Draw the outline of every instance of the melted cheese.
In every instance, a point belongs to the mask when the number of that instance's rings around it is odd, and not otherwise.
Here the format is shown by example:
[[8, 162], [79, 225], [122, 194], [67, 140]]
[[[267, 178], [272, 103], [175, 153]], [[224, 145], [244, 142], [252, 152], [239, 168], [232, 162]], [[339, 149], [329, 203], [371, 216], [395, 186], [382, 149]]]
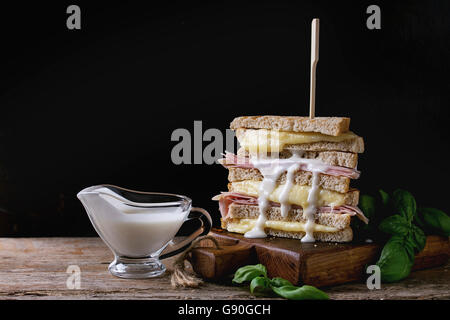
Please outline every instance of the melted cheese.
[[287, 132], [263, 129], [237, 129], [236, 134], [240, 144], [243, 148], [251, 153], [257, 153], [280, 152], [283, 150], [285, 145], [310, 143], [319, 142], [340, 142], [358, 137], [357, 135], [350, 131], [337, 136], [323, 135], [325, 134], [310, 132]]
[[[325, 206], [337, 207], [345, 204], [345, 194], [340, 193], [320, 188], [319, 187], [316, 206], [318, 207]], [[308, 196], [311, 188], [310, 186], [292, 185], [287, 197], [287, 203], [300, 206], [303, 208], [308, 208]], [[240, 193], [246, 195], [257, 197], [259, 196], [259, 189], [262, 181], [247, 180], [237, 182], [232, 182], [231, 185], [230, 191]], [[268, 196], [268, 200], [279, 203], [284, 188], [284, 184], [281, 184], [274, 188], [274, 189]]]
[[[270, 229], [288, 232], [305, 232], [306, 228], [306, 223], [300, 222], [291, 222], [283, 221], [267, 220], [264, 224], [264, 228], [270, 228]], [[243, 234], [253, 229], [256, 225], [257, 219], [241, 219], [228, 222], [227, 227], [227, 231], [234, 232]], [[314, 224], [312, 231], [315, 232], [325, 232], [330, 233], [339, 231], [339, 229], [332, 227], [322, 225], [318, 224]]]

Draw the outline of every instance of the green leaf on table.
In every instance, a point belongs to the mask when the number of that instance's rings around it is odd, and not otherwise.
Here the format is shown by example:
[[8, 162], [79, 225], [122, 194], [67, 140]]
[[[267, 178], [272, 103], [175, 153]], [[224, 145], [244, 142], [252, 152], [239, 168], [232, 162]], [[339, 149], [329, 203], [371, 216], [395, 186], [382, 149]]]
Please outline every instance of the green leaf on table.
[[292, 300], [325, 300], [329, 299], [328, 295], [322, 291], [312, 286], [306, 285], [301, 287], [297, 287], [292, 285], [287, 285], [280, 287], [274, 287], [272, 288], [275, 293], [284, 298]]
[[393, 236], [386, 244], [382, 250], [380, 258], [377, 263], [380, 268], [382, 282], [396, 282], [408, 276], [414, 262], [414, 252], [412, 246], [405, 241], [404, 237], [398, 236]]
[[413, 241], [416, 252], [417, 253], [423, 250], [425, 246], [426, 242], [426, 236], [422, 229], [413, 224], [412, 223], [411, 230], [411, 235], [410, 233], [411, 238]]
[[256, 264], [258, 265], [250, 265], [239, 268], [235, 273], [232, 281], [233, 283], [237, 283], [239, 284], [247, 281], [251, 281], [255, 278], [260, 276], [267, 277], [267, 271], [265, 266], [261, 264]]
[[270, 284], [273, 287], [292, 286], [292, 283], [289, 281], [285, 279], [278, 277], [274, 277], [276, 278], [271, 279]]
[[430, 208], [420, 208], [420, 213], [423, 219], [424, 224], [429, 227], [430, 227], [431, 231], [444, 236], [450, 236], [450, 218], [447, 214], [442, 211], [438, 209]]
[[266, 291], [264, 290], [270, 289], [270, 279], [264, 276], [254, 277], [250, 284], [250, 292], [253, 294], [255, 291], [257, 289], [261, 291]]
[[398, 212], [406, 219], [408, 223], [411, 223], [416, 211], [416, 203], [414, 197], [407, 191], [400, 189], [398, 189], [394, 191], [393, 196], [394, 205]]
[[379, 228], [381, 231], [392, 235], [406, 236], [408, 234], [409, 228], [410, 230], [409, 225], [407, 221], [403, 216], [396, 214], [386, 218], [380, 223]]
[[407, 236], [403, 238], [403, 245], [411, 261], [414, 261], [415, 257], [415, 253], [418, 249], [417, 245], [414, 239], [412, 232], [410, 232]]

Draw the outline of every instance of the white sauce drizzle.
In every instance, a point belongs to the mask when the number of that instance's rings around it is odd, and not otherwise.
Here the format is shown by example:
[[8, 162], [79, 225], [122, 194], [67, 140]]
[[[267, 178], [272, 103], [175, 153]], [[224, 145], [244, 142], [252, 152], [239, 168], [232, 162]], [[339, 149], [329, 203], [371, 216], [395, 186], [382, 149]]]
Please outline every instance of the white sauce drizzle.
[[304, 207], [304, 215], [307, 220], [305, 227], [305, 231], [306, 235], [301, 239], [301, 242], [314, 242], [315, 240], [313, 234], [314, 227], [315, 223], [315, 214], [317, 210], [317, 206], [318, 198], [320, 192], [319, 185], [319, 172], [313, 170], [313, 176], [312, 181], [311, 188], [308, 195], [308, 205], [306, 209]]
[[[264, 230], [265, 222], [267, 221], [266, 212], [269, 207], [269, 202], [268, 198], [273, 191], [277, 185], [277, 181], [279, 177], [283, 172], [283, 167], [275, 165], [275, 166], [271, 163], [267, 163], [267, 159], [260, 159], [258, 158], [252, 161], [254, 166], [259, 169], [264, 178], [262, 182], [259, 187], [258, 193], [258, 197], [259, 215], [256, 224], [253, 229], [243, 235], [247, 238], [264, 238], [267, 236]], [[272, 162], [272, 159], [268, 160]]]
[[258, 169], [264, 177], [262, 182], [259, 187], [258, 194], [259, 215], [256, 223], [253, 229], [244, 234], [245, 238], [264, 238], [267, 236], [264, 230], [265, 224], [267, 220], [266, 213], [269, 207], [269, 196], [277, 186], [277, 181], [282, 174], [286, 171], [286, 181], [280, 194], [279, 199], [281, 207], [281, 213], [283, 218], [287, 218], [289, 212], [291, 208], [289, 201], [289, 195], [294, 183], [294, 173], [299, 169], [301, 165], [305, 164], [308, 171], [312, 172], [312, 179], [311, 188], [308, 195], [308, 204], [307, 208], [303, 208], [305, 217], [307, 221], [305, 228], [306, 235], [302, 238], [301, 242], [314, 242], [313, 232], [315, 223], [315, 214], [317, 210], [317, 203], [320, 192], [319, 185], [320, 173], [324, 173], [329, 166], [321, 161], [316, 159], [310, 159], [302, 158], [304, 152], [300, 151], [293, 151], [292, 155], [289, 159], [269, 158], [259, 156], [250, 160], [254, 167]]
[[281, 214], [283, 218], [287, 218], [291, 206], [289, 203], [289, 195], [293, 185], [294, 181], [294, 173], [299, 169], [300, 165], [298, 162], [297, 164], [291, 165], [288, 169], [286, 175], [286, 181], [282, 190], [280, 194], [279, 199], [281, 206]]

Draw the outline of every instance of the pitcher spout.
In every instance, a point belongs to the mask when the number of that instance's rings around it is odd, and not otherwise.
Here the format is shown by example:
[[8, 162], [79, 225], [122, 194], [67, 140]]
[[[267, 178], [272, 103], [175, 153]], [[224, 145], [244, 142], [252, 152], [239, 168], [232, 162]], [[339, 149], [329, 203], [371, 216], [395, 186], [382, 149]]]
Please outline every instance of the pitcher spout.
[[95, 198], [98, 198], [100, 193], [97, 191], [98, 187], [99, 186], [95, 186], [93, 187], [86, 188], [82, 190], [77, 194], [77, 198], [81, 201], [84, 206], [85, 206], [91, 201]]

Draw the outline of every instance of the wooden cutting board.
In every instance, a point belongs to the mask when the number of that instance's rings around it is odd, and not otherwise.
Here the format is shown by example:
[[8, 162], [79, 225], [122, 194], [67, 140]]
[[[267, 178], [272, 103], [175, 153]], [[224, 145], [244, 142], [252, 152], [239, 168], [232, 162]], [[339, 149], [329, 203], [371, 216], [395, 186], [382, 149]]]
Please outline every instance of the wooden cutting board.
[[[339, 244], [333, 243], [301, 243], [299, 240], [269, 237], [264, 239], [248, 239], [239, 234], [229, 232], [219, 229], [213, 229], [210, 234], [217, 239], [221, 247], [220, 249], [214, 249], [211, 241], [205, 240], [200, 242], [201, 247], [194, 249], [191, 255], [191, 262], [195, 271], [205, 279], [218, 280], [234, 273], [239, 267], [250, 264], [260, 263], [266, 266], [269, 277], [282, 277], [295, 284], [306, 284], [321, 287], [368, 279], [369, 274], [365, 274], [365, 267], [375, 263], [378, 259], [382, 248], [378, 244], [362, 243]], [[450, 256], [450, 245], [449, 238], [437, 236], [428, 236], [425, 249], [416, 256], [413, 270], [431, 268], [445, 264]]]

